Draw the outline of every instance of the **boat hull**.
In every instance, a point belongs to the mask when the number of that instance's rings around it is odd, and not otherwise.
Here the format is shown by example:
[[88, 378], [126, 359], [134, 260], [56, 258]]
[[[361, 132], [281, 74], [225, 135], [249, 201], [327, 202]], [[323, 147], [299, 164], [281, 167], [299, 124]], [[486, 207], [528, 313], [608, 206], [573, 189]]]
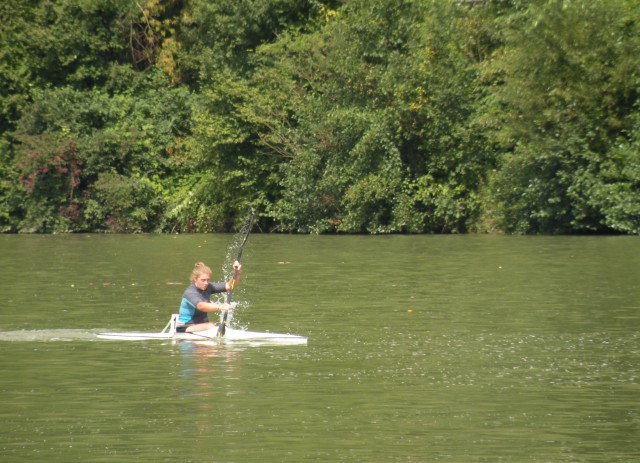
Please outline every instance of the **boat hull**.
[[164, 339], [198, 341], [220, 341], [224, 342], [243, 341], [266, 341], [274, 343], [289, 344], [307, 344], [307, 338], [299, 335], [279, 333], [247, 331], [227, 327], [223, 337], [217, 336], [217, 329], [208, 330], [194, 333], [168, 332], [153, 333], [147, 332], [106, 332], [97, 334], [97, 338], [108, 340], [133, 341], [158, 340]]

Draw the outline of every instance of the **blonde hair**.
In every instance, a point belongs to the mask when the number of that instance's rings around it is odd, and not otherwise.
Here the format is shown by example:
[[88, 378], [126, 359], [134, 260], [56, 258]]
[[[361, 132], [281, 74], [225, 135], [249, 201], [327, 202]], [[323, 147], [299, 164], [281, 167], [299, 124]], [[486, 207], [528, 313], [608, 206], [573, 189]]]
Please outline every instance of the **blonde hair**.
[[191, 281], [194, 282], [201, 275], [206, 274], [210, 276], [211, 276], [212, 272], [210, 268], [202, 262], [197, 262], [195, 265], [191, 274]]

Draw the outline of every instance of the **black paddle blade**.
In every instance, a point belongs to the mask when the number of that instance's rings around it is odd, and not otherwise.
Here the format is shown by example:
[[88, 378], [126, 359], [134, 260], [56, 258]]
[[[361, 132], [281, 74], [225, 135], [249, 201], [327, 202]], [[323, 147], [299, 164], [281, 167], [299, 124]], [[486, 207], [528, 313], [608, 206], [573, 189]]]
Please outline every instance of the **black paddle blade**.
[[226, 329], [226, 323], [222, 323], [218, 326], [217, 337], [222, 337], [225, 335]]

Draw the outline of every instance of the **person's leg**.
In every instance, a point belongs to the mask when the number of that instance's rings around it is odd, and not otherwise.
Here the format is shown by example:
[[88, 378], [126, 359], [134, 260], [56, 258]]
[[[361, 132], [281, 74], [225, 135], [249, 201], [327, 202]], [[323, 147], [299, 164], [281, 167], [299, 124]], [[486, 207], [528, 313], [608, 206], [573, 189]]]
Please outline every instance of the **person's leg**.
[[214, 329], [215, 325], [214, 324], [210, 322], [206, 322], [206, 323], [193, 324], [188, 326], [185, 331], [186, 332], [193, 332], [204, 331], [210, 329]]

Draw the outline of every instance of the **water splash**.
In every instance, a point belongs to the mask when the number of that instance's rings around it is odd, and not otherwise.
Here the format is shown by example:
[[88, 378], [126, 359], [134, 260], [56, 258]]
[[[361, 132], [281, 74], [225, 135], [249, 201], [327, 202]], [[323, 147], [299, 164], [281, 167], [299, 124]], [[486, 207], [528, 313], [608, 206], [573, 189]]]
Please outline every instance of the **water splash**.
[[96, 340], [96, 334], [99, 330], [65, 329], [49, 329], [45, 330], [23, 330], [0, 332], [0, 342], [58, 342], [63, 341], [67, 342], [74, 341]]

